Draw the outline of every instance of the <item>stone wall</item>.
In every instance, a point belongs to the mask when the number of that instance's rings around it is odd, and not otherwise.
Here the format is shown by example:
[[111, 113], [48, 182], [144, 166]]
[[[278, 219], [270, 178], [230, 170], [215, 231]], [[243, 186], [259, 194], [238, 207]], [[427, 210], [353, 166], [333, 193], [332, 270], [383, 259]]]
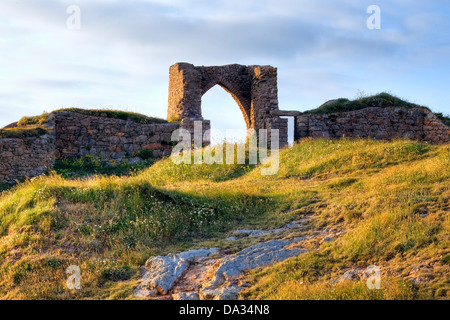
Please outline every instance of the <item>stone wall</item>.
[[236, 64], [221, 66], [196, 66], [186, 63], [178, 63], [170, 67], [168, 110], [167, 117], [169, 121], [176, 120], [203, 120], [201, 106], [202, 96], [211, 88], [218, 85], [231, 94], [241, 111], [248, 129], [268, 129], [268, 139], [270, 143], [270, 129], [280, 129], [280, 147], [287, 145], [287, 120], [273, 114], [273, 111], [278, 110], [277, 68], [269, 66], [245, 66]]
[[55, 156], [54, 139], [51, 133], [39, 137], [22, 139], [14, 138], [8, 138], [0, 139], [0, 182], [13, 183], [17, 180], [22, 180], [28, 177], [32, 177], [41, 175], [49, 169], [53, 167]]
[[[55, 159], [77, 158], [89, 155], [103, 160], [120, 162], [124, 160], [141, 161], [139, 157], [144, 150], [150, 150], [153, 158], [170, 155], [173, 144], [178, 142], [171, 142], [172, 134], [176, 129], [183, 128], [189, 131], [194, 139], [194, 121], [189, 119], [176, 123], [151, 123], [145, 124], [127, 120], [89, 115], [68, 111], [61, 111], [48, 114], [48, 121], [45, 125], [48, 133], [40, 137], [28, 138], [8, 138], [0, 139], [0, 182], [13, 183], [17, 180], [40, 175], [53, 167]], [[200, 121], [202, 128], [200, 132], [203, 138], [206, 130], [210, 129], [209, 120]], [[203, 139], [203, 145], [209, 144], [209, 139]]]
[[112, 118], [91, 116], [72, 112], [58, 112], [53, 114], [55, 125], [56, 159], [69, 158], [75, 158], [89, 155], [106, 160], [112, 160], [121, 161], [125, 159], [130, 159], [137, 156], [141, 150], [151, 150], [155, 158], [170, 154], [171, 150], [171, 138], [172, 132], [180, 127], [180, 123], [161, 123], [143, 124], [128, 120], [124, 120]]
[[[74, 158], [90, 155], [106, 160], [120, 161], [137, 157], [144, 150], [151, 150], [154, 158], [171, 154], [171, 139], [173, 131], [181, 127], [187, 129], [194, 139], [194, 119], [187, 118], [178, 123], [155, 123], [143, 124], [128, 120], [93, 116], [66, 111], [50, 114], [46, 125], [47, 133], [37, 137], [0, 139], [0, 182], [12, 183], [17, 180], [40, 175], [53, 167], [55, 159]], [[450, 128], [442, 123], [428, 108], [384, 107], [386, 108], [370, 108], [349, 112], [318, 115], [309, 115], [303, 114], [295, 117], [295, 141], [304, 137], [323, 137], [327, 138], [352, 137], [370, 137], [376, 139], [388, 139], [402, 137], [432, 143], [450, 143]], [[273, 117], [271, 122], [266, 124], [267, 129], [282, 128], [280, 140], [287, 139], [287, 119]], [[211, 125], [208, 120], [201, 120], [203, 134]], [[207, 139], [203, 144], [208, 144]]]
[[297, 140], [306, 137], [312, 137], [317, 138], [321, 137], [328, 138], [353, 137], [370, 137], [374, 139], [389, 139], [401, 137], [421, 141], [432, 143], [446, 143], [450, 142], [450, 128], [442, 123], [429, 109], [423, 107], [417, 108], [393, 107], [386, 107], [378, 108], [374, 107], [348, 112], [336, 113], [320, 115], [309, 115], [305, 114], [295, 117], [295, 128], [294, 139]]
[[[197, 120], [185, 118], [180, 122], [180, 127], [186, 130], [190, 133], [191, 137], [191, 144], [196, 148], [200, 148], [204, 146], [209, 145], [211, 140], [210, 131], [207, 130], [211, 129], [209, 120]], [[209, 133], [205, 135], [206, 131]]]

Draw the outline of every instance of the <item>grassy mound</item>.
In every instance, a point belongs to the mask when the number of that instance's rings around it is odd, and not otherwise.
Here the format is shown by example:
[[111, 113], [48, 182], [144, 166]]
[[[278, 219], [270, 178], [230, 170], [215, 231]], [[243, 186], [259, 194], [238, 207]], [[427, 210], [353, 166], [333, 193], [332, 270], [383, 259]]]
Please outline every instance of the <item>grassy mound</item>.
[[[124, 120], [128, 120], [143, 124], [158, 123], [167, 123], [167, 121], [163, 119], [152, 117], [137, 113], [125, 111], [121, 111], [105, 109], [91, 109], [69, 108], [66, 108], [57, 110], [53, 112], [60, 112], [67, 111], [86, 115], [91, 116], [104, 117]], [[18, 127], [24, 127], [34, 125], [40, 125], [44, 124], [48, 122], [48, 113], [44, 112], [42, 115], [26, 117], [21, 118], [17, 124]]]
[[21, 127], [17, 127], [4, 129], [0, 129], [0, 139], [3, 138], [18, 138], [22, 139], [27, 138], [34, 138], [39, 137], [47, 133], [48, 131], [44, 128], [39, 126], [33, 125], [29, 125], [31, 126]]
[[[281, 152], [280, 169], [275, 176], [262, 176], [258, 166], [238, 165], [176, 165], [166, 158], [128, 177], [102, 176], [68, 180], [56, 173], [20, 184], [0, 195], [0, 298], [63, 299], [98, 298], [126, 299], [132, 297], [132, 290], [139, 276], [139, 269], [150, 256], [189, 249], [214, 246], [230, 251], [242, 249], [239, 245], [223, 241], [230, 231], [239, 228], [277, 228], [291, 220], [313, 213], [312, 228], [332, 228], [338, 225], [349, 231], [336, 242], [321, 245], [320, 249], [286, 261], [264, 270], [250, 273], [247, 280], [254, 286], [244, 294], [243, 298], [282, 299], [330, 298], [337, 299], [445, 298], [448, 292], [449, 274], [449, 241], [450, 155], [449, 146], [433, 146], [405, 140], [390, 141], [354, 140], [306, 140]], [[330, 288], [329, 280], [335, 278], [349, 267], [380, 265], [384, 274], [390, 274], [382, 282], [382, 290], [369, 292], [359, 283]], [[405, 280], [411, 268], [426, 263], [434, 266], [434, 275], [418, 287]], [[72, 292], [65, 287], [68, 265], [79, 265], [82, 270], [82, 290]]]
[[[420, 107], [417, 105], [387, 93], [383, 92], [375, 95], [363, 97], [354, 100], [350, 100], [345, 98], [341, 98], [327, 102], [315, 109], [303, 112], [306, 114], [310, 114], [315, 115], [335, 113], [352, 111], [364, 109], [370, 107], [404, 107], [409, 108]], [[440, 113], [434, 113], [442, 122], [448, 126], [450, 126], [450, 117]]]
[[147, 116], [142, 114], [132, 112], [103, 109], [89, 109], [69, 108], [64, 109], [60, 109], [55, 111], [56, 112], [64, 111], [68, 111], [82, 114], [92, 116], [105, 117], [124, 120], [128, 120], [143, 124], [158, 123], [167, 123], [167, 121], [163, 119], [152, 117]]

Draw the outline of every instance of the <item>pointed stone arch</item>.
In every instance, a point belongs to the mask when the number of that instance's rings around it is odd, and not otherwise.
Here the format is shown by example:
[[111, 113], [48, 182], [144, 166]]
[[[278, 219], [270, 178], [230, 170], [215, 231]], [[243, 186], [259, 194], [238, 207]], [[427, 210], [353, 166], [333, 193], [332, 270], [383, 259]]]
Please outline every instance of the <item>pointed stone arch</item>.
[[216, 86], [219, 86], [224, 90], [229, 93], [238, 106], [243, 116], [246, 126], [247, 129], [251, 128], [250, 115], [251, 102], [250, 99], [247, 99], [237, 92], [232, 89], [228, 89], [231, 87], [223, 83], [216, 83], [211, 86], [207, 88], [207, 89], [202, 95], [202, 96], [211, 89]]
[[280, 129], [280, 146], [287, 145], [287, 120], [281, 118], [275, 114], [278, 109], [277, 70], [270, 66], [245, 66], [236, 64], [220, 66], [201, 67], [186, 63], [178, 63], [170, 67], [168, 110], [168, 121], [188, 121], [203, 120], [201, 106], [202, 96], [209, 90], [216, 85], [220, 86], [231, 95], [242, 112], [247, 129], [268, 129], [270, 138], [270, 129]]

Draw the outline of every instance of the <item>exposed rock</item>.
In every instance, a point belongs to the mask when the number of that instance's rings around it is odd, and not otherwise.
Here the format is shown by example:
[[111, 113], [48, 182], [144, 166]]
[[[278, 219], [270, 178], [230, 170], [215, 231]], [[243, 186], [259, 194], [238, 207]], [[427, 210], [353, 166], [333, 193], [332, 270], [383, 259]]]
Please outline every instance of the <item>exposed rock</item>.
[[147, 289], [143, 286], [139, 286], [135, 289], [134, 294], [134, 296], [137, 298], [141, 298], [141, 299], [150, 297], [154, 297], [158, 295], [158, 291], [154, 290], [151, 290]]
[[360, 274], [362, 273], [362, 269], [353, 269], [346, 271], [344, 274], [334, 281], [332, 282], [335, 283], [341, 283], [347, 281], [355, 281], [360, 280]]
[[187, 268], [190, 265], [187, 261], [174, 255], [175, 256], [162, 257], [160, 256], [151, 258], [147, 261], [145, 266], [146, 270], [143, 277], [143, 283], [151, 289], [156, 289], [159, 293], [163, 294], [167, 294], [172, 287], [175, 282]]
[[235, 300], [238, 296], [239, 294], [242, 290], [243, 289], [235, 285], [231, 285], [226, 287], [213, 289], [209, 289], [201, 290], [200, 294], [202, 300]]
[[179, 253], [177, 256], [178, 257], [185, 260], [190, 261], [194, 260], [196, 258], [203, 257], [207, 257], [211, 255], [215, 254], [219, 252], [217, 248], [211, 248], [207, 249], [203, 249], [191, 250]]
[[192, 261], [196, 258], [205, 257], [219, 252], [216, 248], [211, 248], [209, 249], [205, 249], [191, 250], [184, 252], [175, 255], [171, 254], [167, 256], [158, 256], [148, 259], [145, 265], [145, 270], [142, 279], [142, 284], [137, 288], [146, 288], [152, 290], [156, 290], [161, 294], [167, 294], [177, 280], [187, 269], [191, 261]]
[[[373, 139], [382, 139], [405, 138], [433, 143], [446, 143], [450, 142], [450, 128], [441, 121], [427, 108], [418, 106], [410, 108], [392, 106], [394, 107], [371, 107], [359, 110], [326, 114], [305, 114], [295, 117], [295, 140], [306, 137], [311, 137], [340, 138], [344, 136], [349, 137], [369, 137]], [[332, 100], [323, 105], [335, 102]]]
[[331, 283], [336, 284], [341, 283], [347, 281], [357, 281], [364, 280], [368, 278], [372, 275], [373, 275], [376, 270], [378, 267], [374, 265], [371, 265], [364, 269], [365, 268], [355, 268], [347, 271], [337, 279], [330, 281]]
[[245, 237], [249, 237], [264, 236], [272, 234], [279, 233], [285, 231], [289, 229], [298, 228], [302, 227], [301, 223], [300, 225], [301, 220], [297, 221], [296, 221], [289, 223], [283, 227], [266, 231], [262, 230], [253, 230], [245, 229], [237, 230], [233, 232], [234, 237], [227, 238], [226, 240], [229, 241], [233, 241], [231, 240], [227, 240], [231, 238], [232, 239], [238, 237], [240, 238]]
[[332, 242], [336, 240], [336, 237], [332, 236], [327, 236], [323, 238], [321, 242], [325, 242], [327, 243]]
[[[317, 242], [329, 232], [319, 231], [312, 235], [300, 237], [285, 238], [281, 240], [271, 240], [254, 245], [233, 254], [225, 255], [215, 248], [191, 250], [162, 257], [152, 257], [146, 263], [144, 276], [139, 287], [135, 291], [136, 297], [146, 297], [154, 299], [166, 299], [189, 300], [201, 299], [216, 300], [229, 300], [236, 299], [241, 291], [251, 285], [241, 277], [249, 270], [265, 267], [309, 251], [302, 246], [313, 240]], [[267, 231], [240, 229], [236, 234], [249, 236], [257, 234], [275, 234], [282, 231], [293, 229], [292, 235], [299, 235], [299, 230], [293, 228], [299, 228], [310, 219], [304, 218], [297, 221], [292, 222], [281, 228]], [[342, 279], [353, 279], [353, 275], [363, 273], [358, 270], [345, 273]], [[345, 231], [329, 230], [336, 238], [340, 233], [344, 235]]]
[[240, 275], [245, 271], [265, 266], [279, 262], [307, 251], [299, 248], [294, 248], [288, 249], [283, 247], [299, 241], [299, 238], [291, 240], [274, 240], [258, 244], [245, 249], [238, 253], [226, 257], [221, 260], [219, 266], [215, 272], [211, 281], [204, 286], [204, 290], [213, 289], [224, 283], [225, 281]]
[[240, 236], [240, 237], [255, 236], [260, 236], [268, 234], [268, 232], [260, 230], [251, 230], [244, 229], [240, 230], [237, 230], [233, 232], [233, 235]]
[[193, 292], [184, 292], [180, 293], [176, 293], [172, 295], [173, 300], [199, 300], [199, 297], [197, 293]]

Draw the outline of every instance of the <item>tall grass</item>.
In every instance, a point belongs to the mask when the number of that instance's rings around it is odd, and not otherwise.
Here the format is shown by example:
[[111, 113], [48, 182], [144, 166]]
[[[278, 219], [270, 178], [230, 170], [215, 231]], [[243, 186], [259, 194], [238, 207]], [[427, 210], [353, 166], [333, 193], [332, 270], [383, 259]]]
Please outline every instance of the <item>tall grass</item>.
[[[318, 254], [308, 254], [252, 275], [255, 287], [247, 293], [247, 298], [343, 298], [382, 299], [444, 296], [446, 283], [444, 256], [448, 256], [450, 152], [448, 146], [434, 146], [403, 140], [382, 142], [365, 139], [311, 140], [306, 139], [281, 152], [280, 169], [275, 176], [261, 176], [257, 166], [239, 165], [176, 165], [166, 158], [132, 175], [119, 177], [95, 175], [89, 177], [67, 179], [56, 173], [24, 182], [0, 195], [0, 298], [64, 299], [81, 298], [129, 298], [141, 265], [152, 255], [179, 251], [207, 244], [221, 246], [229, 231], [242, 227], [274, 228], [304, 214], [313, 214], [313, 228], [323, 228], [339, 225], [349, 232], [336, 242], [322, 246]], [[338, 276], [343, 268], [376, 263], [393, 270], [392, 286], [381, 292], [367, 292], [357, 283], [337, 289], [331, 294], [327, 282], [333, 276]], [[435, 262], [443, 274], [423, 287], [425, 291], [415, 292], [397, 276], [421, 261]], [[65, 268], [73, 263], [83, 269], [82, 290], [72, 292], [65, 287]], [[298, 279], [303, 279], [307, 286], [297, 286]]]

